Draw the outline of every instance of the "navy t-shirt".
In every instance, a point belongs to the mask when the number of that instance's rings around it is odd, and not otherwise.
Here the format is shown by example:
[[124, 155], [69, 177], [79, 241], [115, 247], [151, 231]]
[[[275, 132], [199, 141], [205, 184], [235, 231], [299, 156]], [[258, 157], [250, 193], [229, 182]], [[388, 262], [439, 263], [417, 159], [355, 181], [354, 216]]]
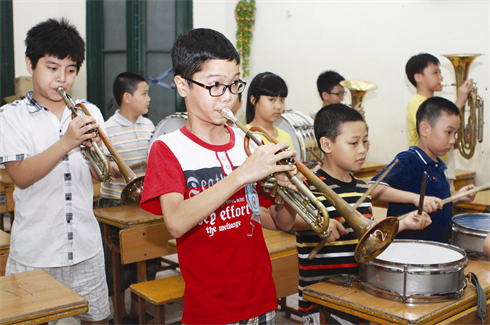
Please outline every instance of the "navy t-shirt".
[[[424, 171], [427, 171], [427, 175], [426, 196], [434, 196], [441, 199], [445, 199], [451, 196], [450, 190], [450, 186], [445, 174], [446, 166], [442, 160], [437, 156], [437, 161], [432, 160], [422, 149], [416, 146], [411, 146], [409, 150], [399, 153], [394, 160], [399, 159], [399, 162], [380, 184], [392, 187], [393, 188], [410, 192], [420, 194], [422, 180]], [[450, 203], [444, 206], [442, 210], [438, 210], [430, 214], [432, 220], [432, 224], [422, 230], [406, 230], [400, 233], [395, 237], [398, 239], [408, 239], [427, 240], [448, 243], [451, 236], [451, 228], [450, 223], [452, 216], [452, 204]], [[399, 216], [418, 209], [412, 204], [388, 203], [387, 216]], [[383, 170], [369, 182], [374, 183], [379, 176], [385, 171]]]

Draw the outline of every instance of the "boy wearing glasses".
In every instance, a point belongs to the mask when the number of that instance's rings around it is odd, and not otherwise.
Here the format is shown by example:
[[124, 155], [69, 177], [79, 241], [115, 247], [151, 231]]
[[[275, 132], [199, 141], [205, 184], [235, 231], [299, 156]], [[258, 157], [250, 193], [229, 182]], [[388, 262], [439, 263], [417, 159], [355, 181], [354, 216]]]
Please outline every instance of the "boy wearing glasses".
[[[177, 240], [180, 267], [186, 284], [182, 324], [224, 324], [244, 321], [263, 324], [273, 324], [277, 305], [275, 287], [271, 274], [272, 269], [261, 226], [273, 229], [289, 229], [294, 225], [295, 211], [287, 205], [277, 206], [261, 195], [257, 195], [256, 183], [269, 174], [291, 171], [295, 172], [295, 167], [275, 164], [280, 160], [294, 155], [294, 151], [281, 151], [290, 145], [286, 142], [261, 146], [248, 159], [243, 147], [244, 135], [239, 129], [229, 127], [220, 112], [225, 108], [233, 108], [246, 83], [239, 79], [239, 55], [229, 40], [220, 33], [209, 29], [193, 29], [179, 36], [172, 49], [172, 57], [175, 84], [179, 93], [184, 99], [188, 113], [187, 124], [179, 130], [157, 138], [151, 147], [141, 203], [142, 208], [155, 214], [163, 215], [167, 229]], [[278, 174], [279, 183], [288, 186], [283, 174]]]
[[[341, 103], [344, 99], [345, 91], [344, 87], [339, 83], [346, 79], [338, 73], [331, 70], [327, 70], [320, 74], [317, 80], [317, 87], [320, 97], [322, 101], [322, 108], [328, 105]], [[364, 116], [363, 107], [361, 107], [361, 103], [357, 103], [359, 104], [354, 108], [358, 111]], [[316, 115], [315, 113], [312, 117], [314, 119]]]

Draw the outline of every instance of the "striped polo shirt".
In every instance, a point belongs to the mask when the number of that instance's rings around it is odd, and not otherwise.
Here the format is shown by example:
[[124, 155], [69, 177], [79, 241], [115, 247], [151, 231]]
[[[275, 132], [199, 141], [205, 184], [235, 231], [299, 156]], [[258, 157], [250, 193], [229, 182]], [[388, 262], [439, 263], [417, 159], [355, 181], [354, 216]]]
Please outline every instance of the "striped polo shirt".
[[[152, 121], [147, 118], [140, 116], [135, 123], [132, 122], [121, 115], [118, 109], [115, 114], [105, 122], [107, 136], [112, 144], [124, 160], [130, 166], [139, 163], [147, 159], [149, 142], [151, 138], [154, 128]], [[121, 193], [126, 183], [124, 176], [115, 180], [101, 184], [101, 195], [103, 198], [116, 199], [120, 199]], [[138, 176], [143, 176], [147, 167], [142, 167], [132, 171]]]

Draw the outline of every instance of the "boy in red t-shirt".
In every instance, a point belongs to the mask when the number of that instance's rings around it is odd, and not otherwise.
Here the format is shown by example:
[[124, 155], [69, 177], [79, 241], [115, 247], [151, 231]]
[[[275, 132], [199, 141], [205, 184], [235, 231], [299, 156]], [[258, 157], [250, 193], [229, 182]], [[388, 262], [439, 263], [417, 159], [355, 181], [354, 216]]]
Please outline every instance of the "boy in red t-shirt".
[[[172, 50], [172, 57], [176, 88], [184, 99], [188, 113], [187, 124], [179, 130], [156, 139], [151, 148], [141, 204], [142, 208], [155, 214], [162, 214], [167, 228], [177, 240], [179, 263], [186, 284], [182, 322], [186, 324], [223, 324], [253, 319], [263, 324], [272, 324], [277, 306], [275, 288], [271, 273], [272, 269], [261, 226], [273, 229], [290, 229], [294, 223], [296, 212], [289, 205], [277, 206], [257, 195], [256, 183], [267, 175], [288, 171], [295, 171], [295, 167], [275, 164], [280, 160], [294, 155], [293, 151], [281, 151], [290, 145], [286, 142], [261, 146], [248, 159], [243, 147], [244, 135], [240, 130], [226, 126], [226, 119], [220, 115], [223, 108], [232, 108], [245, 86], [239, 71], [240, 57], [230, 41], [220, 33], [209, 29], [194, 29], [179, 36]], [[279, 174], [280, 184], [291, 185], [283, 174]]]

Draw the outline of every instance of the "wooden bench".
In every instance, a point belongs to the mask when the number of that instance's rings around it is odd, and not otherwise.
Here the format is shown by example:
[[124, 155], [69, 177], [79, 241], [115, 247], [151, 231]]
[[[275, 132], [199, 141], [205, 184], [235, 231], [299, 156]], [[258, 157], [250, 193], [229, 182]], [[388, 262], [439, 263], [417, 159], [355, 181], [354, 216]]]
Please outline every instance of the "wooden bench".
[[[153, 225], [124, 229], [119, 232], [120, 242], [121, 264], [137, 263], [138, 284], [150, 284], [158, 280], [146, 282], [146, 260], [157, 258], [174, 253], [175, 252], [167, 248], [167, 243], [172, 237], [163, 223]], [[146, 310], [145, 297], [135, 292], [138, 296], [139, 320], [141, 324], [146, 324]], [[134, 283], [131, 287], [131, 291], [133, 292]], [[182, 298], [183, 296], [183, 288], [182, 290]], [[157, 319], [156, 314], [154, 319]]]
[[[155, 325], [161, 324], [165, 325], [165, 304], [167, 304], [184, 298], [185, 283], [181, 274], [169, 277], [130, 285], [131, 292], [135, 293], [139, 298], [149, 302], [153, 305], [155, 310], [154, 321]], [[141, 322], [141, 316], [140, 319], [140, 324], [145, 324]]]

